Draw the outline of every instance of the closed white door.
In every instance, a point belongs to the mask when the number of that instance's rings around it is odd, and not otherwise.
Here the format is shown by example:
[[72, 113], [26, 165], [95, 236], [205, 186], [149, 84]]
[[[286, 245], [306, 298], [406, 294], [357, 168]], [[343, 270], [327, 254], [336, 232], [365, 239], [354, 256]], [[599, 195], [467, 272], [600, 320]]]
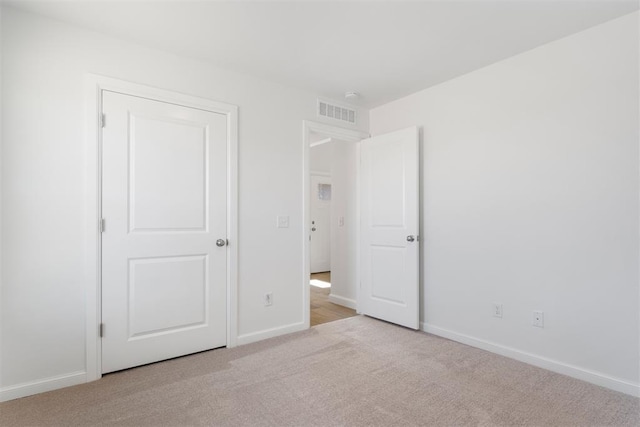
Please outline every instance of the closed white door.
[[226, 345], [226, 280], [227, 250], [226, 246], [227, 154], [227, 128], [226, 115], [112, 92], [103, 91], [103, 165], [102, 212], [104, 227], [102, 238], [102, 373], [114, 371]]
[[391, 133], [363, 140], [361, 144], [361, 291], [359, 295], [359, 310], [364, 314], [414, 329], [419, 329], [419, 245], [418, 241], [419, 225], [419, 157], [418, 132], [416, 126]]
[[331, 188], [331, 177], [312, 174], [311, 179], [311, 229], [310, 234], [311, 238], [310, 255], [311, 273], [331, 271]]

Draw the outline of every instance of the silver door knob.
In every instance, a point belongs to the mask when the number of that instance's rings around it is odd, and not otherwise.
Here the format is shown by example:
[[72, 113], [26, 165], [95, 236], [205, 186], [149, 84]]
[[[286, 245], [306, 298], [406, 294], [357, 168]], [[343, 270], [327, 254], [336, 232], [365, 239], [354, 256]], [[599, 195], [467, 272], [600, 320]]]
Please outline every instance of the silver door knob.
[[216, 244], [218, 247], [222, 247], [226, 245], [226, 240], [222, 239], [218, 239], [216, 240]]
[[406, 240], [409, 242], [414, 242], [415, 238], [413, 235], [408, 235], [410, 236], [407, 236]]
[[313, 231], [316, 231], [316, 228], [314, 227], [313, 226], [311, 230]]

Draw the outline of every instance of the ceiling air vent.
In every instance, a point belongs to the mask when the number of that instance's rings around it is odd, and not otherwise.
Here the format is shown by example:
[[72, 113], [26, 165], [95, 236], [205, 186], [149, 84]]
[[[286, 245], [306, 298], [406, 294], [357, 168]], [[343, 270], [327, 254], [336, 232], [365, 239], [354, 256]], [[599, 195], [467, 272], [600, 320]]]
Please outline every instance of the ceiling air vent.
[[319, 99], [318, 102], [318, 114], [319, 116], [337, 120], [348, 123], [352, 124], [356, 124], [356, 111], [352, 108], [342, 106]]

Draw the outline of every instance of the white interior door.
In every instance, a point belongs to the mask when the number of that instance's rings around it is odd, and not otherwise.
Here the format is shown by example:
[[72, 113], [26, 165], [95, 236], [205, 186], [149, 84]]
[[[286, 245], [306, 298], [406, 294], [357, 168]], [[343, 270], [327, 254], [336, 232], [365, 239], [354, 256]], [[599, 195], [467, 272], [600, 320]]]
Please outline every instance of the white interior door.
[[216, 244], [226, 243], [227, 157], [227, 124], [226, 115], [112, 92], [103, 91], [103, 106], [106, 124], [103, 130], [103, 171], [102, 211], [104, 226], [102, 238], [102, 373], [114, 371], [226, 345], [226, 270], [227, 248]]
[[310, 234], [311, 238], [310, 251], [310, 255], [311, 273], [331, 271], [331, 205], [332, 189], [331, 178], [326, 176], [311, 174], [311, 229]]
[[417, 128], [414, 127], [363, 140], [361, 146], [361, 289], [359, 296], [359, 310], [364, 314], [414, 329], [419, 329], [419, 246], [418, 242], [419, 224], [419, 149]]

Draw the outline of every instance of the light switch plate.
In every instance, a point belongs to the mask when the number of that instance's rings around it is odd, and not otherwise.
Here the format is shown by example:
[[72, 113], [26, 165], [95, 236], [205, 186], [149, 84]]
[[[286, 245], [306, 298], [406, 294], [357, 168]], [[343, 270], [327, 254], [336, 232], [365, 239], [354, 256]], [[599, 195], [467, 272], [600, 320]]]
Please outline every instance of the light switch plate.
[[277, 228], [288, 228], [289, 226], [289, 216], [277, 216]]

